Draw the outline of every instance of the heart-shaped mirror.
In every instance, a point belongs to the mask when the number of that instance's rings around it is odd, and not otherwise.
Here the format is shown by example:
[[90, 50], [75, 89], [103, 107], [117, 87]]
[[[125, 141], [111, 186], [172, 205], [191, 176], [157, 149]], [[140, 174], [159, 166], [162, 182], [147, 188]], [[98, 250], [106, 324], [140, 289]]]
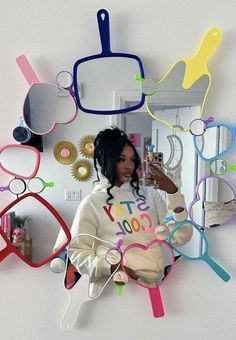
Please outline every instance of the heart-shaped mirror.
[[77, 106], [71, 94], [63, 88], [54, 84], [40, 82], [33, 70], [27, 59], [23, 54], [15, 59], [19, 66], [30, 86], [30, 88], [26, 96], [23, 107], [23, 112], [25, 123], [30, 130], [36, 134], [43, 135], [51, 132], [55, 128], [56, 124], [68, 124], [76, 118], [77, 112]]
[[[122, 268], [131, 280], [142, 287], [148, 288], [152, 305], [153, 313], [154, 317], [159, 317], [164, 316], [164, 311], [159, 287], [168, 279], [170, 274], [173, 272], [174, 264], [174, 252], [167, 242], [155, 239], [151, 241], [146, 245], [142, 244], [132, 244], [126, 247], [123, 252], [122, 263]], [[165, 273], [166, 263], [171, 263], [168, 273]]]

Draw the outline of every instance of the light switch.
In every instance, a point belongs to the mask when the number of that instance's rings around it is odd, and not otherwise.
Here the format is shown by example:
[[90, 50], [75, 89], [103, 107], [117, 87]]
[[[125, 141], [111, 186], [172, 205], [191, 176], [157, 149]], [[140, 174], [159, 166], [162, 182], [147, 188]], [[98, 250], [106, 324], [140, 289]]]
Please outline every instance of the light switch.
[[82, 190], [80, 189], [65, 189], [65, 200], [70, 201], [80, 201], [82, 198]]

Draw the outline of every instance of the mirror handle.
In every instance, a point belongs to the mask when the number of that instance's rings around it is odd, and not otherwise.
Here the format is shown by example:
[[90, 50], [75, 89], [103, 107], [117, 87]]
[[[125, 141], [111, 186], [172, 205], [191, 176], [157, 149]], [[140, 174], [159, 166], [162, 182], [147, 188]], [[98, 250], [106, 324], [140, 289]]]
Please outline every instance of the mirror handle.
[[213, 27], [207, 32], [202, 41], [197, 52], [193, 58], [204, 59], [205, 63], [208, 61], [217, 48], [221, 40], [222, 36], [222, 31], [217, 27]]
[[227, 166], [227, 170], [230, 171], [235, 171], [236, 169], [236, 165], [234, 164], [228, 164]]
[[97, 13], [97, 17], [100, 35], [101, 42], [102, 48], [102, 55], [107, 55], [111, 54], [110, 45], [110, 38], [109, 19], [109, 13], [104, 9], [100, 9]]
[[219, 28], [215, 27], [209, 30], [204, 37], [200, 45], [198, 50], [194, 56], [190, 58], [183, 60], [186, 64], [186, 69], [182, 85], [184, 89], [189, 89], [201, 76], [206, 75], [210, 78], [209, 72], [207, 68], [207, 63], [211, 56], [217, 48], [221, 40], [222, 34], [221, 30]]
[[27, 81], [30, 86], [34, 83], [39, 83], [39, 80], [33, 70], [25, 55], [21, 55], [16, 58], [16, 61], [21, 70], [25, 77]]
[[216, 262], [207, 254], [209, 253], [205, 253], [201, 258], [204, 262], [205, 261], [213, 270], [223, 281], [228, 282], [231, 278], [231, 276]]
[[163, 317], [165, 313], [164, 312], [163, 303], [162, 305], [162, 300], [159, 287], [155, 287], [157, 288], [149, 288], [149, 293], [152, 306], [153, 311], [153, 315], [155, 318], [159, 317]]

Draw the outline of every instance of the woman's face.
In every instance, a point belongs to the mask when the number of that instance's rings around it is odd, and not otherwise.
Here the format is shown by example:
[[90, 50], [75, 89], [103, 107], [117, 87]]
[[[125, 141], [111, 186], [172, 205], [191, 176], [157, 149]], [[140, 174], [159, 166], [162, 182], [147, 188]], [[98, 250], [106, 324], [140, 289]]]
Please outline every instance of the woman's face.
[[120, 187], [123, 183], [128, 182], [131, 180], [133, 171], [134, 171], [135, 165], [135, 155], [132, 147], [128, 145], [126, 145], [123, 149], [120, 156], [116, 166], [116, 178], [115, 185]]

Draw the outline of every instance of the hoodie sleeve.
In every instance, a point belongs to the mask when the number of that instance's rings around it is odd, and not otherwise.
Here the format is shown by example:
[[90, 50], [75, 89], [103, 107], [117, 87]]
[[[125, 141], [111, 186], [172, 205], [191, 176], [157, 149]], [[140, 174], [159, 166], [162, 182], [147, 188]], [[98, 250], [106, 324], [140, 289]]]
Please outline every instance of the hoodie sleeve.
[[[90, 275], [90, 282], [95, 281], [105, 275], [107, 276], [111, 275], [110, 269], [110, 265], [106, 262], [105, 257], [106, 250], [103, 246], [98, 244], [98, 241], [94, 238], [92, 236], [98, 236], [97, 230], [99, 225], [98, 216], [90, 202], [86, 199], [85, 201], [81, 202], [80, 206], [79, 206], [75, 215], [71, 230], [72, 240], [69, 247], [68, 255], [72, 263], [77, 269], [81, 274], [86, 273]], [[90, 236], [87, 235], [83, 236], [77, 236], [82, 233], [89, 234]]]
[[[166, 223], [170, 231], [172, 231], [178, 222], [185, 220], [187, 217], [187, 212], [185, 200], [184, 196], [179, 189], [176, 193], [172, 194], [167, 194], [167, 201], [166, 203], [159, 193], [155, 189], [153, 198], [156, 211], [158, 216], [159, 224], [163, 224], [164, 218], [172, 216], [174, 220]], [[179, 229], [174, 235], [172, 240], [175, 245], [180, 246], [185, 244], [191, 239], [193, 232], [192, 226], [190, 224], [186, 224], [184, 227]], [[180, 207], [184, 208], [184, 211], [180, 212], [175, 212], [175, 208]]]

